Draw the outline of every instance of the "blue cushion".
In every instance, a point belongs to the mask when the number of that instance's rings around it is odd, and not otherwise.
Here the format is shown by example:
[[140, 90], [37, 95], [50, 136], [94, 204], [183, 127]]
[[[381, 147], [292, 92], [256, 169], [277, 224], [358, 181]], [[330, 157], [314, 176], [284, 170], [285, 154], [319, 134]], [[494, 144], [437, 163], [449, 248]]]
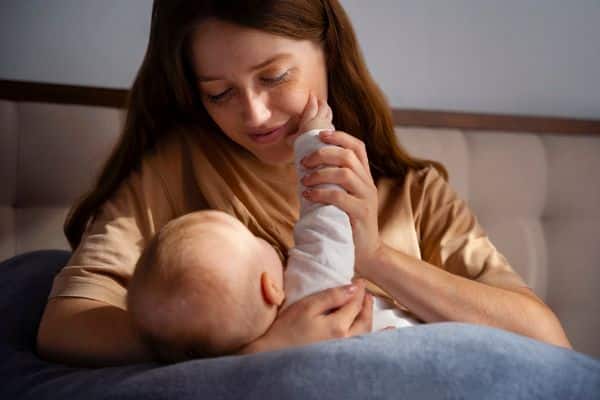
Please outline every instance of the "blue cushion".
[[460, 323], [437, 323], [324, 342], [297, 348], [245, 356], [232, 356], [191, 361], [170, 365], [152, 363], [106, 368], [76, 368], [44, 361], [37, 357], [35, 350], [36, 331], [54, 276], [69, 258], [70, 252], [49, 250], [28, 253], [9, 259], [0, 265], [0, 399], [186, 399], [357, 399], [410, 398], [421, 399], [454, 398], [495, 399], [518, 398], [588, 398], [600, 392], [600, 361], [576, 352], [563, 349], [497, 329]]

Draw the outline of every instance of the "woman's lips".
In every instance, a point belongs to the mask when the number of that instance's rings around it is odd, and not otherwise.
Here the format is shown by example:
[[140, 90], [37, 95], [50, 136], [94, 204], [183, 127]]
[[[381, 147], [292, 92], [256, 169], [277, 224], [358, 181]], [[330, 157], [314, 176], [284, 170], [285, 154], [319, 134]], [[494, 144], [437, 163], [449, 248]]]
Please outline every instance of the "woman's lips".
[[286, 128], [285, 124], [280, 127], [270, 132], [265, 134], [253, 135], [254, 134], [249, 135], [251, 139], [255, 142], [259, 143], [264, 144], [272, 143], [276, 141], [285, 134]]

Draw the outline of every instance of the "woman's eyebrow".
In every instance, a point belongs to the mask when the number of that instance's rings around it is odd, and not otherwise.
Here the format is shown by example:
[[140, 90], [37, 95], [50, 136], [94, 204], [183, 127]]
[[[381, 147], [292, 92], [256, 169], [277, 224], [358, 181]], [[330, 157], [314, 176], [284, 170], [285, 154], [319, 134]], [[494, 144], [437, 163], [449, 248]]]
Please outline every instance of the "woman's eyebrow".
[[[248, 72], [252, 72], [262, 68], [280, 59], [285, 58], [291, 58], [293, 54], [287, 53], [279, 53], [260, 63], [250, 68]], [[204, 76], [198, 75], [197, 80], [201, 82], [206, 82], [213, 81], [222, 80], [225, 78], [220, 77]]]

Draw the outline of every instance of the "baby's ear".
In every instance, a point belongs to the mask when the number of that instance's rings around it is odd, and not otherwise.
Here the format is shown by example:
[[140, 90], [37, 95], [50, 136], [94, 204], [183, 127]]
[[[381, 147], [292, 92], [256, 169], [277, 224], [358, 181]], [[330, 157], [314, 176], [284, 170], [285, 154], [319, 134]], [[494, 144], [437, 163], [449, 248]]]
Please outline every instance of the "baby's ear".
[[270, 276], [266, 271], [261, 274], [261, 286], [262, 294], [264, 299], [268, 304], [273, 305], [280, 306], [283, 302], [285, 298], [285, 294], [283, 290]]

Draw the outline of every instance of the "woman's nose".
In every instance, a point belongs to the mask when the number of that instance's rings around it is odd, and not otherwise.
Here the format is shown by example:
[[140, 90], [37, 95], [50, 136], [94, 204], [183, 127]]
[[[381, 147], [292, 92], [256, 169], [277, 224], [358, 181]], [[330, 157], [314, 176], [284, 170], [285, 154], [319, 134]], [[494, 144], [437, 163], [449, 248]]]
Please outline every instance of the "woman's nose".
[[268, 94], [264, 92], [257, 93], [249, 91], [245, 95], [243, 100], [242, 111], [245, 125], [248, 127], [257, 127], [262, 125], [271, 118], [271, 112], [268, 103]]

